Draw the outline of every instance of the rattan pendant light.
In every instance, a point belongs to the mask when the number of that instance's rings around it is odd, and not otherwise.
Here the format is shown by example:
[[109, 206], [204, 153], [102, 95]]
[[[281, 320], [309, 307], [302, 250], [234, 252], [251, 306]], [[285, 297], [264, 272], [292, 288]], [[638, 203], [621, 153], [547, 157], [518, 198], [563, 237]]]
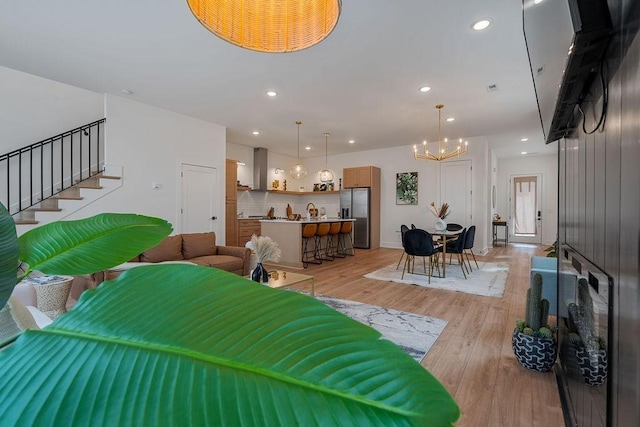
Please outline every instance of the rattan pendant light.
[[290, 174], [293, 179], [299, 180], [305, 178], [307, 174], [307, 170], [301, 162], [299, 153], [300, 151], [300, 125], [303, 123], [300, 121], [295, 121], [298, 128], [298, 137], [297, 146], [298, 152], [297, 161], [295, 165], [290, 169]]
[[241, 47], [260, 52], [279, 53], [298, 51], [319, 43], [331, 33], [338, 21], [341, 9], [341, 0], [187, 0], [188, 5], [194, 15], [203, 26], [224, 40]]
[[325, 168], [318, 172], [319, 180], [324, 183], [331, 182], [334, 180], [334, 175], [332, 171], [328, 167], [328, 136], [331, 134], [327, 132], [324, 133], [325, 137]]

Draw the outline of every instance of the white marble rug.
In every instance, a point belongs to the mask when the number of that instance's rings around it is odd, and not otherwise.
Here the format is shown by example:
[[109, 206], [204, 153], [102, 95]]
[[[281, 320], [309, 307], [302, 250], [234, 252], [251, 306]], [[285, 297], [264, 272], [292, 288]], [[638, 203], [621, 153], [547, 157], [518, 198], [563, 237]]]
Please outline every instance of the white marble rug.
[[409, 284], [486, 296], [502, 298], [504, 291], [509, 268], [508, 263], [478, 262], [479, 270], [472, 261], [473, 270], [467, 274], [467, 279], [464, 278], [461, 267], [455, 263], [451, 265], [447, 264], [446, 269], [446, 278], [431, 277], [431, 284], [428, 283], [428, 278], [424, 273], [424, 269], [419, 257], [415, 264], [415, 274], [406, 273], [402, 279], [402, 264], [396, 269], [397, 263], [385, 267], [363, 276], [367, 278]]
[[371, 327], [379, 331], [382, 336], [400, 347], [418, 362], [420, 362], [434, 343], [446, 325], [448, 321], [427, 316], [395, 310], [348, 300], [338, 299], [316, 294], [316, 298], [329, 306], [351, 318]]

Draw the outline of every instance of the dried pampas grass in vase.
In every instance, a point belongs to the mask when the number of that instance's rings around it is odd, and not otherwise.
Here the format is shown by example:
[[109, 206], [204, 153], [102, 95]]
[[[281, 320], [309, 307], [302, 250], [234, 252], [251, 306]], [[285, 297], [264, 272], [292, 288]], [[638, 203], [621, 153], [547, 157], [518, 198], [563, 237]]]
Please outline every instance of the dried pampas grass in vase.
[[257, 260], [257, 264], [251, 275], [252, 280], [259, 282], [268, 282], [268, 273], [266, 269], [263, 265], [263, 262], [269, 262], [267, 261], [275, 262], [279, 261], [281, 256], [281, 251], [277, 244], [268, 236], [257, 236], [254, 234], [251, 238], [251, 244], [252, 248], [256, 254]]

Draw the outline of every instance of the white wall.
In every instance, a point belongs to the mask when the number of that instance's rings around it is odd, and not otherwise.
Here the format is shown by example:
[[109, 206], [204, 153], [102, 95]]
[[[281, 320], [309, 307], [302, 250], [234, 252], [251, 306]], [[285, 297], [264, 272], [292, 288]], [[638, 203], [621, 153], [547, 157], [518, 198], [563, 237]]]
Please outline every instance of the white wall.
[[542, 174], [542, 211], [543, 215], [542, 238], [542, 244], [551, 244], [556, 240], [557, 232], [557, 216], [558, 212], [557, 199], [557, 187], [558, 183], [557, 168], [557, 153], [552, 155], [536, 156], [524, 156], [515, 158], [503, 159], [499, 159], [497, 163], [497, 207], [496, 212], [500, 214], [503, 218], [507, 218], [509, 210], [509, 195], [510, 189], [509, 178], [513, 175]]
[[[224, 243], [224, 192], [226, 140], [225, 127], [133, 101], [122, 97], [106, 95], [105, 102], [107, 117], [106, 137], [107, 145], [107, 164], [121, 165], [123, 169], [122, 187], [79, 212], [74, 216], [83, 217], [102, 212], [131, 212], [164, 218], [173, 224], [175, 233], [180, 232], [180, 169], [182, 163], [216, 168], [218, 182], [216, 198], [218, 217], [215, 227], [218, 242]], [[160, 189], [152, 189], [152, 183], [160, 183]]]
[[56, 135], [105, 117], [103, 103], [103, 95], [4, 67], [0, 67], [0, 155]]

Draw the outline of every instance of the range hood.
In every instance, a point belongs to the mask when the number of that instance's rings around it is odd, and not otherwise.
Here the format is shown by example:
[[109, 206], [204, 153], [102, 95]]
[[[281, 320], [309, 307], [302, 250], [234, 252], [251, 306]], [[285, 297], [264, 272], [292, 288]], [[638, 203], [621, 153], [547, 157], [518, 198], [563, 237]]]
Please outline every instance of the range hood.
[[257, 147], [259, 148], [254, 148], [254, 171], [253, 190], [264, 191], [268, 190], [267, 174], [268, 152], [266, 148]]

